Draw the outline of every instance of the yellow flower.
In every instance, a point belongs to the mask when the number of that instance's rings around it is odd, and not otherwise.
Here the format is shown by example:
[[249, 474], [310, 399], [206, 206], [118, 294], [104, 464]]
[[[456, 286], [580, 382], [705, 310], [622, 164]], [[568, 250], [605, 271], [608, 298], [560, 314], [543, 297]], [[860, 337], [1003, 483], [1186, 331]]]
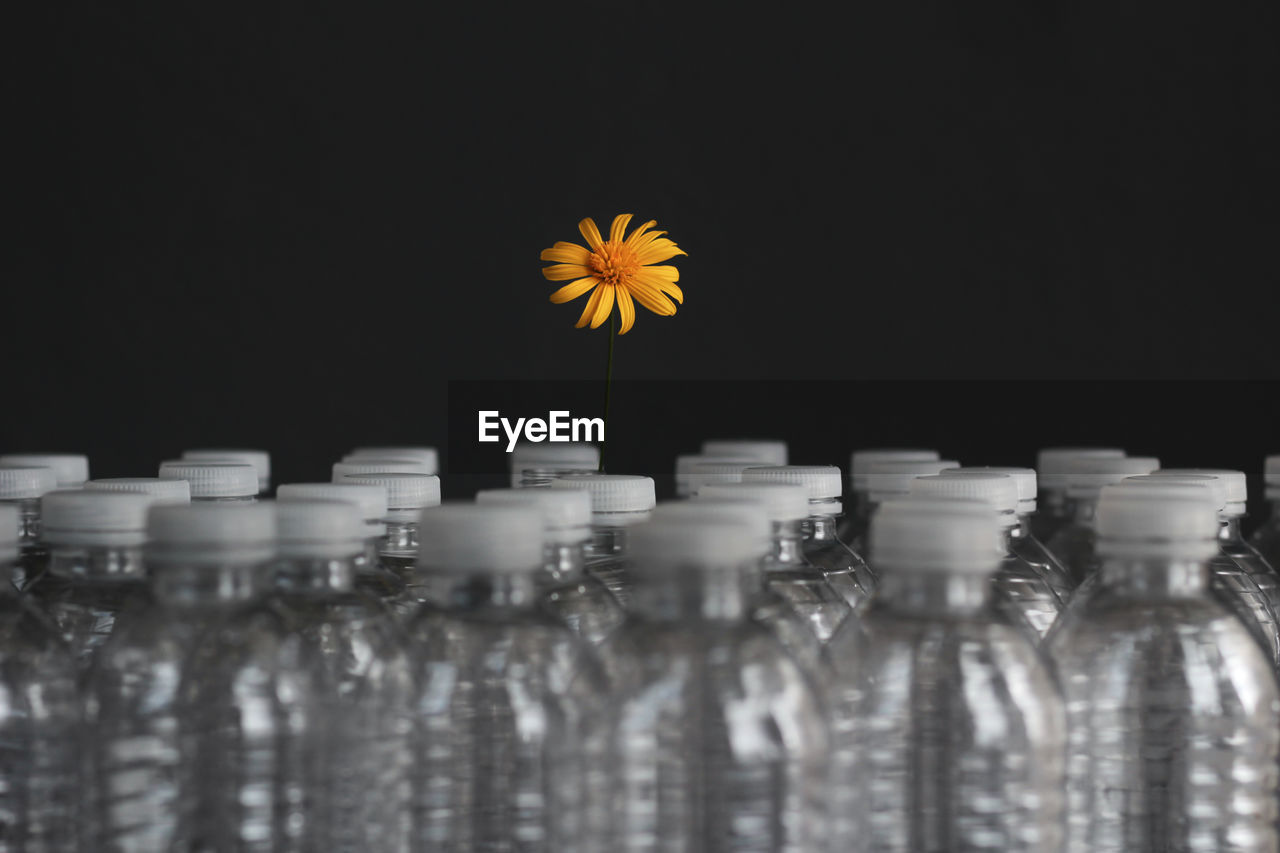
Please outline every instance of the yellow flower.
[[586, 218], [577, 224], [590, 249], [575, 243], [558, 242], [551, 248], [541, 251], [540, 260], [556, 262], [541, 271], [549, 281], [570, 281], [550, 296], [550, 301], [557, 304], [567, 302], [589, 292], [591, 295], [576, 326], [598, 328], [610, 315], [616, 300], [621, 320], [621, 335], [629, 331], [636, 319], [633, 300], [660, 316], [673, 316], [677, 309], [668, 296], [682, 304], [684, 294], [675, 283], [679, 279], [678, 269], [669, 265], [651, 266], [679, 255], [687, 255], [673, 241], [662, 236], [668, 232], [648, 230], [657, 223], [651, 220], [623, 237], [632, 214], [620, 214], [613, 220], [608, 240], [604, 240], [592, 218]]

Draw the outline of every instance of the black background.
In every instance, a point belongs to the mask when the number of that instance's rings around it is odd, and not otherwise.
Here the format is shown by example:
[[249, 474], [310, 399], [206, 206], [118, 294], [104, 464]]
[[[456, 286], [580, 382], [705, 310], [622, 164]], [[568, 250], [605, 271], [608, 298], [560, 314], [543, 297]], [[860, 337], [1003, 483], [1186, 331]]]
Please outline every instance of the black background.
[[[945, 451], [968, 461], [1023, 462], [1036, 445], [1101, 440], [1186, 463], [1251, 465], [1278, 449], [1275, 339], [1280, 69], [1275, 2], [1184, 5], [1083, 2], [725, 6], [701, 11], [686, 5], [344, 4], [43, 4], [6, 28], [11, 153], [4, 307], [9, 396], [0, 448], [86, 450], [98, 475], [150, 474], [158, 460], [195, 445], [263, 446], [273, 451], [278, 480], [322, 477], [333, 459], [355, 444], [444, 443], [449, 379], [594, 379], [602, 373], [608, 332], [573, 329], [582, 304], [549, 305], [537, 252], [557, 240], [578, 240], [576, 220], [592, 215], [603, 229], [622, 210], [659, 223], [690, 255], [678, 260], [687, 302], [672, 319], [645, 313], [617, 346], [615, 374], [625, 380], [876, 380], [873, 391], [801, 404], [785, 432], [801, 462], [868, 444], [911, 443], [927, 421]], [[1005, 430], [921, 399], [915, 380], [1022, 379], [1001, 418]], [[696, 449], [704, 429], [632, 407], [624, 416], [631, 447]], [[1142, 380], [1092, 397], [1062, 380]], [[1207, 379], [1196, 395], [1158, 380]], [[738, 433], [768, 432], [773, 414], [754, 428], [748, 408]]]

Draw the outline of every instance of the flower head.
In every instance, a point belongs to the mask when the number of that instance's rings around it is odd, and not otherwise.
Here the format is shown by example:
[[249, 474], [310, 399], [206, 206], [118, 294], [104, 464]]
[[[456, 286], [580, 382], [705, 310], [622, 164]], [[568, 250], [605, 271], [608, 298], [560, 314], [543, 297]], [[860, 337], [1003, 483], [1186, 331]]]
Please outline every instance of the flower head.
[[555, 262], [541, 271], [548, 280], [569, 282], [549, 296], [552, 303], [564, 303], [590, 292], [590, 296], [576, 327], [597, 328], [609, 318], [616, 300], [621, 320], [620, 334], [628, 332], [635, 321], [634, 301], [660, 316], [673, 316], [677, 309], [669, 297], [682, 304], [684, 294], [675, 283], [679, 279], [678, 269], [669, 265], [652, 266], [680, 255], [687, 255], [673, 241], [664, 237], [665, 231], [649, 231], [657, 223], [650, 220], [623, 237], [632, 214], [621, 214], [614, 218], [607, 240], [603, 239], [592, 218], [584, 218], [577, 226], [590, 248], [567, 242], [557, 242], [553, 247], [542, 251], [540, 260]]

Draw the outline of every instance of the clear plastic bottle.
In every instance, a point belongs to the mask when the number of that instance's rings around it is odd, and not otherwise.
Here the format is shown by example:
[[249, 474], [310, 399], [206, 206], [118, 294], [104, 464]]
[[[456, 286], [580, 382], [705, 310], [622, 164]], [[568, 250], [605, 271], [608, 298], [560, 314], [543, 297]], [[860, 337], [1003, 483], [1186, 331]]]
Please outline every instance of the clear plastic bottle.
[[708, 456], [732, 459], [747, 459], [756, 461], [758, 465], [773, 466], [788, 465], [788, 448], [786, 442], [775, 439], [713, 439], [702, 442], [701, 453]]
[[543, 519], [544, 560], [543, 571], [536, 576], [543, 607], [579, 636], [593, 644], [599, 644], [622, 623], [624, 616], [622, 605], [608, 588], [597, 578], [586, 573], [586, 546], [591, 537], [591, 497], [586, 491], [543, 488], [481, 490], [476, 494], [476, 503], [483, 505], [509, 505], [536, 510]]
[[361, 485], [383, 486], [387, 494], [387, 512], [384, 519], [385, 533], [378, 554], [379, 563], [388, 577], [390, 595], [384, 597], [390, 607], [402, 617], [410, 615], [416, 608], [419, 598], [412, 586], [419, 545], [418, 520], [422, 509], [439, 505], [441, 501], [440, 479], [436, 476], [416, 473], [388, 472], [344, 476], [343, 482]]
[[875, 576], [862, 558], [836, 537], [837, 525], [842, 513], [842, 477], [838, 466], [787, 466], [752, 467], [743, 472], [743, 482], [779, 482], [805, 486], [809, 497], [809, 516], [802, 524], [805, 558], [822, 570], [828, 581], [850, 606], [856, 609], [875, 592]]
[[355, 462], [363, 459], [398, 458], [412, 459], [420, 461], [428, 469], [424, 473], [439, 475], [438, 448], [426, 446], [384, 446], [376, 447], [366, 446], [356, 448], [342, 459], [343, 462]]
[[597, 697], [601, 686], [589, 645], [541, 608], [537, 577], [544, 571], [541, 515], [530, 508], [496, 505], [446, 504], [423, 511], [420, 524], [422, 539], [418, 573], [425, 604], [408, 627], [417, 689], [411, 754], [413, 850], [594, 852], [589, 828], [595, 826], [586, 794], [599, 790], [588, 728], [600, 720]]
[[848, 538], [841, 537], [856, 553], [865, 553], [869, 548], [868, 534], [870, 522], [878, 505], [882, 502], [904, 497], [909, 494], [911, 481], [917, 477], [936, 475], [946, 469], [958, 467], [960, 463], [955, 460], [941, 460], [931, 451], [917, 451], [921, 454], [932, 453], [933, 459], [870, 461], [862, 461], [859, 473], [853, 478], [861, 491], [853, 497], [857, 505], [858, 522], [852, 527], [846, 527]]
[[364, 552], [368, 529], [358, 502], [311, 499], [295, 497], [276, 504], [278, 534], [274, 600], [282, 610], [291, 633], [301, 639], [301, 654], [315, 678], [316, 689], [306, 747], [304, 849], [322, 851], [404, 850], [408, 842], [408, 752], [411, 723], [412, 682], [405, 641], [390, 610], [379, 599], [356, 590], [357, 560]]
[[[0, 847], [6, 850], [69, 853], [78, 849], [75, 827], [81, 819], [77, 759], [80, 713], [74, 661], [54, 628], [28, 600], [9, 585], [0, 583], [0, 694], [5, 698], [0, 707]], [[21, 538], [21, 513], [17, 506], [0, 505], [0, 567], [10, 567], [18, 560]]]
[[181, 459], [161, 462], [158, 478], [169, 480], [185, 480], [189, 484], [191, 500], [195, 502], [252, 502], [256, 500], [259, 489], [259, 479], [257, 469], [250, 463]]
[[879, 593], [863, 613], [861, 623], [845, 625], [828, 646], [837, 674], [832, 693], [834, 850], [957, 853], [961, 851], [1061, 851], [1063, 838], [1064, 703], [1049, 667], [1020, 626], [1014, 626], [994, 603], [991, 577], [1002, 561], [1004, 534], [985, 502], [911, 497], [883, 502], [872, 520], [872, 558], [881, 571]]
[[313, 701], [295, 638], [288, 638], [281, 616], [261, 605], [270, 587], [276, 532], [274, 507], [263, 502], [203, 502], [154, 505], [149, 514], [145, 557], [151, 589], [151, 606], [120, 613], [113, 632], [94, 657], [87, 677], [86, 730], [90, 732], [88, 790], [93, 809], [85, 848], [104, 853], [156, 853], [178, 850], [294, 851], [300, 849], [303, 799], [302, 743]]
[[1073, 508], [1067, 494], [1067, 470], [1070, 459], [1105, 458], [1121, 458], [1126, 455], [1124, 450], [1117, 448], [1093, 447], [1053, 447], [1041, 449], [1037, 455], [1036, 466], [1038, 485], [1037, 512], [1032, 519], [1032, 533], [1040, 541], [1047, 544], [1058, 531], [1073, 520]]
[[[852, 452], [850, 460], [850, 508], [839, 525], [838, 537], [856, 552], [861, 553], [867, 549], [868, 544], [866, 538], [875, 503], [870, 498], [867, 476], [872, 466], [880, 463], [915, 462], [928, 462], [939, 460], [941, 454], [931, 449], [875, 448], [864, 448]], [[939, 472], [929, 470], [930, 474]]]
[[1073, 456], [1058, 462], [1065, 487], [1067, 504], [1072, 514], [1071, 520], [1058, 528], [1046, 545], [1066, 568], [1077, 588], [1096, 568], [1094, 518], [1100, 490], [1106, 485], [1117, 483], [1127, 477], [1149, 474], [1159, 468], [1159, 460], [1153, 457], [1127, 457]]
[[525, 470], [533, 468], [543, 468], [586, 471], [599, 471], [600, 452], [598, 447], [592, 444], [579, 442], [535, 443], [523, 441], [518, 443], [508, 455], [512, 487], [518, 486]]
[[565, 475], [551, 482], [551, 489], [578, 489], [587, 491], [592, 501], [591, 539], [586, 550], [586, 572], [601, 581], [626, 608], [629, 601], [630, 587], [627, 549], [628, 533], [636, 525], [647, 521], [656, 502], [654, 483], [651, 478], [639, 475], [616, 475], [583, 473], [576, 475]]
[[86, 670], [94, 652], [111, 634], [118, 614], [128, 607], [144, 604], [148, 592], [143, 562], [147, 513], [156, 500], [150, 495], [108, 491], [59, 490], [42, 497], [43, 539], [50, 552], [48, 570], [25, 588], [55, 625], [82, 670]]
[[602, 719], [607, 724], [608, 836], [598, 850], [676, 853], [739, 853], [743, 851], [821, 851], [827, 848], [828, 731], [817, 689], [799, 663], [762, 627], [751, 620], [751, 605], [758, 589], [758, 549], [751, 526], [741, 521], [691, 523], [674, 519], [657, 519], [634, 530], [635, 594], [627, 622], [601, 648], [611, 685], [610, 700]]
[[1280, 454], [1266, 457], [1264, 473], [1267, 500], [1270, 505], [1270, 515], [1253, 533], [1249, 540], [1267, 562], [1272, 567], [1280, 566]]
[[48, 554], [40, 539], [42, 530], [40, 503], [42, 496], [55, 490], [57, 486], [54, 471], [47, 467], [0, 467], [0, 505], [10, 505], [18, 509], [20, 522], [20, 558], [9, 567], [9, 583], [21, 591], [29, 581], [43, 574], [47, 564]]
[[404, 591], [404, 580], [382, 566], [379, 553], [386, 534], [386, 524], [388, 492], [385, 486], [350, 483], [298, 483], [280, 485], [277, 489], [276, 500], [282, 503], [300, 500], [335, 500], [355, 504], [365, 525], [362, 551], [354, 558], [356, 587], [385, 601], [392, 600]]
[[271, 489], [271, 468], [269, 451], [254, 449], [216, 449], [195, 449], [182, 451], [181, 459], [197, 462], [232, 462], [253, 465], [258, 478], [258, 496], [269, 496]]
[[995, 572], [990, 575], [995, 590], [994, 601], [1015, 622], [1020, 619], [1033, 630], [1036, 642], [1043, 638], [1064, 608], [1064, 600], [1059, 596], [1050, 580], [1051, 570], [1047, 565], [1027, 560], [1014, 550], [1015, 532], [1021, 527], [1017, 516], [1018, 490], [1013, 477], [1004, 474], [963, 472], [917, 478], [911, 483], [911, 495], [932, 499], [984, 500], [994, 509], [1000, 530], [1003, 556]]
[[89, 462], [87, 456], [80, 454], [52, 453], [13, 453], [0, 455], [0, 467], [47, 467], [53, 470], [58, 488], [81, 488], [89, 478]]
[[1098, 581], [1084, 591], [1047, 640], [1066, 696], [1068, 715], [1068, 848], [1071, 853], [1130, 853], [1134, 851], [1275, 851], [1280, 844], [1276, 823], [1280, 757], [1280, 692], [1270, 660], [1241, 622], [1210, 594], [1208, 561], [1217, 553], [1218, 514], [1208, 498], [1154, 494], [1128, 486], [1107, 486], [1097, 507]]

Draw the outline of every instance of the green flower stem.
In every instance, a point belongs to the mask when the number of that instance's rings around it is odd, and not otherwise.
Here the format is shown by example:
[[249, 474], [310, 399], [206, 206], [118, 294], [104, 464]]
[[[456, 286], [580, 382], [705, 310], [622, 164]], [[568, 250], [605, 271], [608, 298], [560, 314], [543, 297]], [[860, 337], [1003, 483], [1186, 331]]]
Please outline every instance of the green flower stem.
[[610, 329], [608, 355], [607, 359], [604, 412], [604, 434], [600, 450], [598, 473], [605, 473], [605, 450], [608, 438], [608, 427], [611, 393], [612, 375], [614, 348], [614, 342], [616, 335], [616, 312], [610, 312]]

